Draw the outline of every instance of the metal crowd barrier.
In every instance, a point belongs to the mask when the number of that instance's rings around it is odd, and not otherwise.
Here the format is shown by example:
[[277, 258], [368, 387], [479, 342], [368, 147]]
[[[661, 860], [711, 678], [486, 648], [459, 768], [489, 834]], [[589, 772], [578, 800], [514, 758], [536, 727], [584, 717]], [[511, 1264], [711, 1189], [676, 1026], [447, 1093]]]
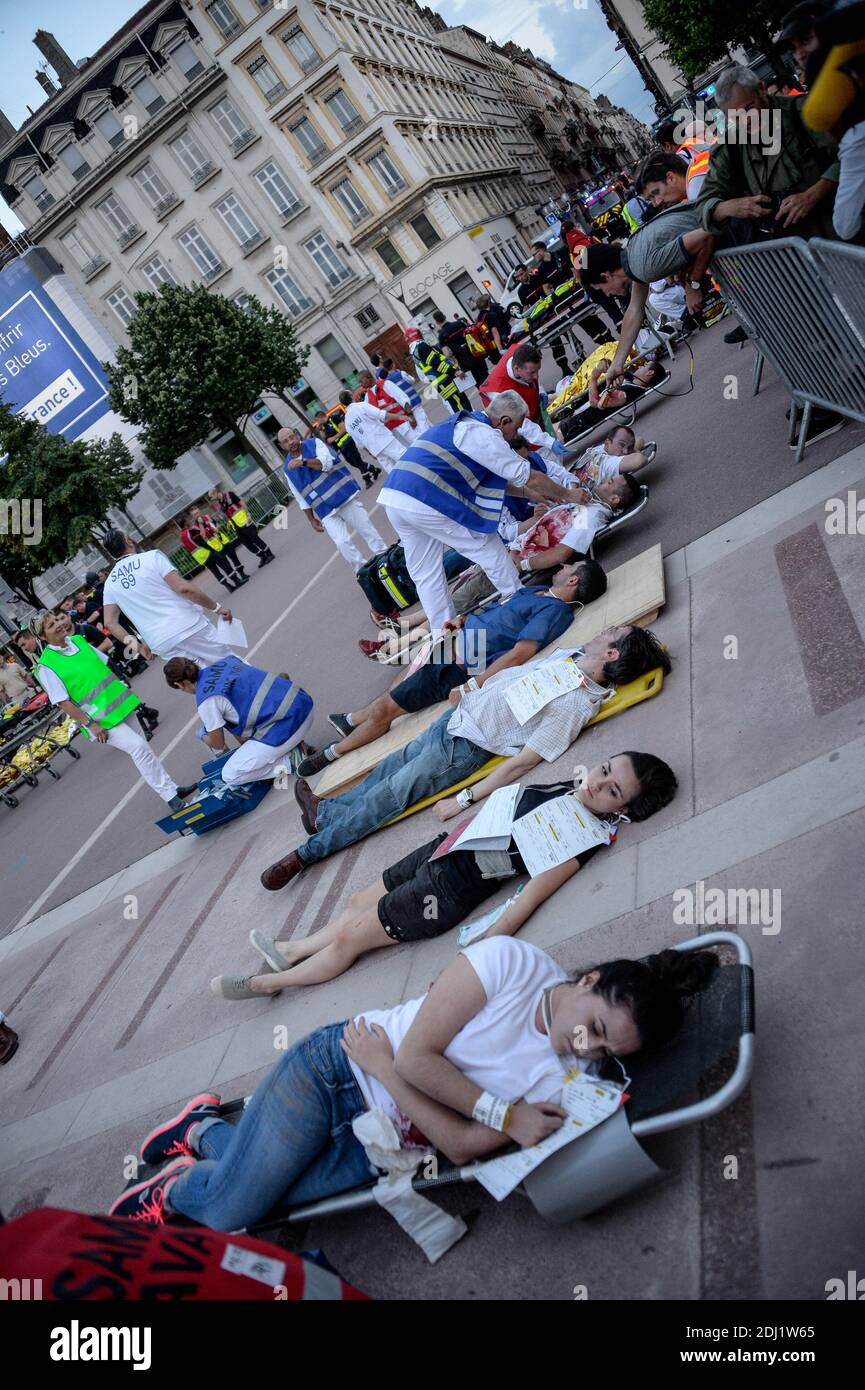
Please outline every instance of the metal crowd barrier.
[[[753, 341], [759, 356], [771, 362], [792, 397], [789, 438], [792, 444], [799, 406], [803, 408], [795, 461], [801, 461], [813, 408], [818, 407], [865, 423], [865, 248], [816, 239], [783, 238], [716, 253], [711, 267], [724, 296]], [[760, 381], [755, 371], [755, 392]]]

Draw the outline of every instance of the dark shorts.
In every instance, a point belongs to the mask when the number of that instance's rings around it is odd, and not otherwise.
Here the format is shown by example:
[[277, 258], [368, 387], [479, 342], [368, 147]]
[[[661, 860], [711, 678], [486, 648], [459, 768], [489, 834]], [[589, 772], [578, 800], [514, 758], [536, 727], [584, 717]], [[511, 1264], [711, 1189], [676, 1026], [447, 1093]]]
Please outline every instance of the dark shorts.
[[402, 709], [408, 712], [415, 712], [429, 707], [448, 698], [451, 691], [463, 684], [469, 679], [467, 671], [458, 665], [447, 663], [431, 663], [424, 666], [389, 692], [391, 699]]
[[457, 852], [430, 863], [430, 856], [446, 837], [444, 833], [410, 853], [384, 872], [383, 879], [387, 891], [377, 904], [379, 919], [386, 933], [395, 941], [404, 942], [434, 938], [457, 926], [501, 887], [501, 880], [483, 878], [472, 853]]

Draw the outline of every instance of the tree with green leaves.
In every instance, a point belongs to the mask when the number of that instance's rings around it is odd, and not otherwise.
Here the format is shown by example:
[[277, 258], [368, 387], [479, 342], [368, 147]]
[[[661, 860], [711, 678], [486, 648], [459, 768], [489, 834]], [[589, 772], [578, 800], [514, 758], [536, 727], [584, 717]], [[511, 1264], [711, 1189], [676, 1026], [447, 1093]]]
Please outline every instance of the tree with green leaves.
[[[9, 584], [32, 602], [39, 603], [31, 585], [37, 576], [56, 564], [64, 564], [81, 549], [91, 546], [105, 527], [107, 511], [112, 508], [123, 509], [138, 490], [143, 473], [118, 433], [100, 441], [68, 440], [61, 434], [52, 434], [36, 421], [15, 413], [12, 407], [0, 400], [0, 456], [8, 456], [0, 469], [5, 523], [0, 534], [0, 571]], [[19, 524], [8, 524], [14, 516]]]
[[751, 0], [746, 4], [731, 4], [726, 0], [644, 0], [643, 7], [646, 24], [657, 33], [667, 46], [666, 54], [690, 82], [702, 75], [715, 63], [727, 57], [731, 48], [758, 48], [772, 65], [778, 77], [789, 75], [774, 39], [781, 26], [781, 19], [791, 7], [792, 0]]
[[253, 295], [243, 307], [198, 285], [192, 287], [163, 285], [158, 293], [136, 294], [137, 311], [127, 330], [131, 346], [119, 348], [114, 362], [103, 364], [109, 381], [109, 403], [124, 418], [140, 427], [140, 442], [150, 462], [159, 469], [172, 469], [181, 453], [200, 444], [214, 431], [234, 431], [248, 444], [244, 424], [262, 393], [278, 394], [307, 423], [286, 390], [300, 378], [310, 350], [298, 342], [291, 324], [277, 308], [264, 306]]

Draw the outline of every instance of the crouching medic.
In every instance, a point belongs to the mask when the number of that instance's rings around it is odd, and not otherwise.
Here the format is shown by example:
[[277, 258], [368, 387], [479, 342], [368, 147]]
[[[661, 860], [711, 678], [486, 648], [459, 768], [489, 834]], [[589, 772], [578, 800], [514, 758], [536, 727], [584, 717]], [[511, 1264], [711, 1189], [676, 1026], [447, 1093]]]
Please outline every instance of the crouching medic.
[[270, 780], [280, 772], [290, 770], [289, 753], [301, 742], [313, 719], [313, 699], [285, 673], [275, 675], [254, 667], [232, 655], [204, 667], [187, 658], [175, 657], [166, 662], [163, 672], [168, 685], [195, 697], [202, 726], [204, 743], [217, 752], [226, 751], [226, 729], [240, 744], [220, 770], [221, 779], [227, 786], [237, 786], [260, 780]]

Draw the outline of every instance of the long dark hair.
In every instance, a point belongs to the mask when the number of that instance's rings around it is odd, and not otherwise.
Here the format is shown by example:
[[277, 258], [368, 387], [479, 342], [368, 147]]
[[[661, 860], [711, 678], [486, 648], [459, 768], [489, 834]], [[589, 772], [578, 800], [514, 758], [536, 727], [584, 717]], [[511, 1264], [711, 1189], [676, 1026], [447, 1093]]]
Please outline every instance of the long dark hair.
[[706, 989], [718, 964], [717, 956], [711, 951], [682, 952], [666, 949], [641, 961], [618, 959], [577, 972], [571, 979], [574, 984], [586, 974], [598, 972], [599, 978], [592, 989], [612, 1005], [625, 1005], [631, 1013], [643, 1048], [660, 1047], [676, 1034], [683, 1023], [687, 1007], [695, 995]]

